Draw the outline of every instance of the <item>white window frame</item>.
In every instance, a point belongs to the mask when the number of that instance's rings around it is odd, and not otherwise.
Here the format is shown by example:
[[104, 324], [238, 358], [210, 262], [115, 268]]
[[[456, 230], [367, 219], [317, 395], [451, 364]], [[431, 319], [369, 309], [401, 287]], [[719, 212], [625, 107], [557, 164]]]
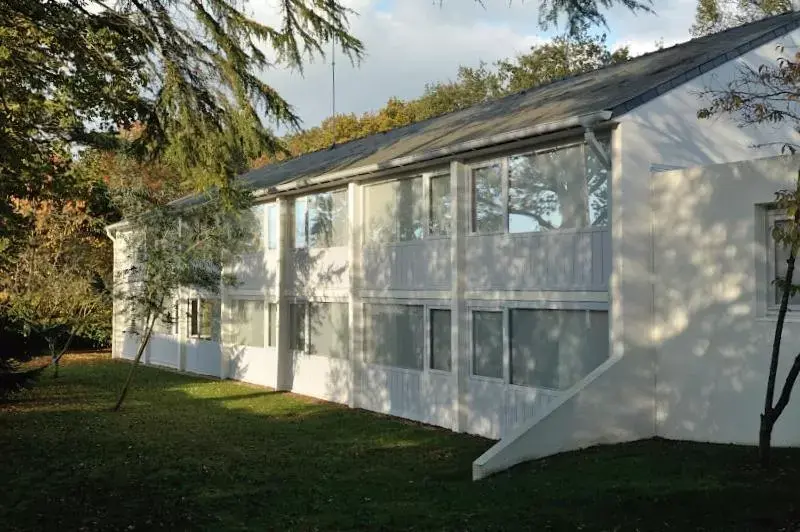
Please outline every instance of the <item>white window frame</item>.
[[[217, 304], [221, 305], [221, 301], [219, 298], [195, 296], [186, 299], [187, 305], [187, 337], [199, 340], [208, 341], [215, 341], [213, 331], [214, 324], [212, 315], [212, 334], [208, 336], [200, 334], [202, 319], [203, 315], [202, 308], [202, 301], [211, 301]], [[192, 317], [191, 310], [191, 304], [193, 300], [197, 302], [197, 334], [192, 334], [191, 327], [191, 321]], [[222, 317], [222, 309], [220, 306], [220, 317]], [[220, 343], [223, 338], [219, 338]], [[220, 330], [220, 337], [222, 331]]]
[[[510, 357], [510, 344], [508, 336], [508, 309], [499, 304], [488, 304], [470, 305], [467, 310], [469, 342], [469, 379], [471, 380], [501, 384], [509, 384], [510, 369], [509, 365]], [[474, 333], [474, 312], [487, 312], [500, 313], [502, 317], [502, 377], [493, 377], [476, 374], [474, 360], [475, 356]]]
[[[399, 182], [406, 180], [421, 178], [422, 182], [423, 196], [422, 200], [424, 206], [422, 224], [423, 234], [420, 239], [404, 240], [395, 239], [387, 242], [379, 242], [384, 245], [402, 246], [421, 242], [426, 240], [445, 239], [451, 238], [450, 230], [446, 235], [431, 234], [432, 207], [431, 202], [431, 179], [443, 176], [450, 176], [450, 169], [437, 169], [429, 171], [404, 175], [387, 179], [381, 179], [365, 183], [362, 187], [361, 218], [366, 222], [362, 224], [361, 236], [364, 242], [370, 242], [367, 230], [366, 205], [365, 199], [368, 187]], [[399, 220], [394, 218], [394, 236], [399, 235]], [[451, 186], [451, 203], [454, 192]]]
[[[444, 303], [434, 303], [430, 304], [423, 304], [425, 314], [424, 325], [425, 346], [424, 363], [424, 371], [434, 374], [446, 376], [454, 375], [452, 369], [454, 367], [453, 360], [452, 331], [453, 326], [452, 323], [452, 307]], [[446, 311], [450, 313], [451, 322], [449, 331], [450, 335], [450, 365], [451, 369], [448, 371], [432, 368], [432, 348], [433, 332], [431, 315], [433, 311]]]
[[[776, 223], [781, 222], [788, 221], [789, 218], [784, 210], [780, 209], [767, 209], [766, 214], [765, 247], [767, 252], [766, 263], [765, 282], [766, 308], [768, 316], [776, 316], [779, 310], [780, 304], [775, 302], [776, 288], [775, 284], [777, 264], [775, 260], [776, 250], [776, 243], [772, 236], [772, 231]], [[800, 283], [800, 261], [797, 261], [793, 285]], [[788, 307], [789, 312], [800, 312], [800, 305], [796, 304], [792, 305], [790, 300]]]
[[[467, 164], [469, 173], [467, 192], [470, 209], [468, 220], [469, 226], [467, 234], [471, 236], [482, 236], [505, 235], [515, 236], [519, 235], [572, 233], [611, 228], [609, 226], [589, 226], [576, 228], [562, 228], [544, 231], [515, 232], [511, 233], [509, 228], [510, 218], [508, 202], [509, 198], [510, 169], [509, 160], [514, 157], [534, 156], [554, 151], [580, 146], [587, 150], [592, 149], [584, 139], [566, 142], [555, 143], [480, 160]], [[476, 201], [474, 171], [499, 164], [501, 168], [501, 198], [503, 213], [503, 230], [499, 232], [481, 232], [476, 230]], [[582, 181], [583, 195], [588, 210], [589, 193], [586, 175]], [[609, 173], [607, 186], [608, 194], [608, 209], [611, 210], [611, 176], [612, 169]]]
[[[467, 305], [467, 312], [469, 343], [469, 380], [502, 384], [516, 390], [534, 390], [553, 395], [562, 394], [568, 390], [560, 389], [526, 386], [511, 383], [511, 322], [510, 315], [512, 310], [538, 310], [603, 312], [610, 313], [608, 302], [595, 302], [577, 301], [573, 302], [523, 301], [505, 301], [494, 304], [489, 302], [471, 303]], [[473, 315], [475, 311], [482, 312], [503, 312], [503, 335], [503, 378], [476, 375], [474, 365], [474, 338]], [[611, 351], [609, 346], [609, 359], [611, 356]]]

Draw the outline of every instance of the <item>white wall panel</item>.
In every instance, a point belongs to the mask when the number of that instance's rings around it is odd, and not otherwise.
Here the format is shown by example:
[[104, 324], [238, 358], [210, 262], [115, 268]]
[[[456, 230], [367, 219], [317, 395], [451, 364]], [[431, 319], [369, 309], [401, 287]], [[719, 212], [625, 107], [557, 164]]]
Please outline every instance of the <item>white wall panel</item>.
[[370, 244], [363, 251], [363, 288], [368, 289], [391, 290], [449, 290], [451, 283], [451, 259], [449, 238], [433, 238], [417, 241], [387, 244]]
[[347, 247], [296, 249], [290, 252], [291, 259], [287, 271], [289, 292], [296, 295], [312, 295], [318, 291], [347, 289], [349, 285], [349, 264]]
[[193, 339], [189, 339], [185, 341], [185, 370], [192, 373], [219, 377], [221, 369], [221, 347], [218, 343], [210, 341]]
[[593, 228], [579, 231], [560, 231], [518, 234], [472, 235], [466, 237], [466, 282], [468, 291], [489, 290], [526, 290], [607, 291], [610, 271], [610, 233], [608, 228]]
[[223, 346], [223, 350], [230, 361], [229, 378], [273, 388], [277, 387], [277, 349], [269, 348], [245, 346]]
[[352, 364], [350, 360], [298, 353], [293, 353], [293, 357], [290, 380], [292, 392], [342, 403], [348, 403], [351, 389], [352, 369]]
[[148, 361], [149, 364], [165, 366], [178, 369], [180, 354], [177, 336], [158, 333], [154, 332], [151, 336], [148, 348], [149, 352]]

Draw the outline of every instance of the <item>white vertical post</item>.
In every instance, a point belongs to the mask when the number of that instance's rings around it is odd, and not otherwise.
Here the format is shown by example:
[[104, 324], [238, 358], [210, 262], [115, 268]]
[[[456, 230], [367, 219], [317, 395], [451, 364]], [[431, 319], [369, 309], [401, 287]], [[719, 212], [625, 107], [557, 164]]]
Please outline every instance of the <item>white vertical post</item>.
[[348, 243], [348, 262], [349, 266], [348, 293], [349, 355], [351, 361], [350, 386], [348, 397], [348, 406], [353, 407], [357, 406], [356, 398], [359, 393], [359, 386], [362, 370], [363, 355], [362, 350], [362, 312], [358, 290], [361, 284], [361, 264], [362, 246], [361, 237], [362, 187], [352, 181], [348, 184], [347, 195], [348, 223], [349, 234]]
[[466, 236], [469, 231], [469, 206], [470, 202], [469, 185], [469, 168], [461, 162], [453, 161], [450, 166], [451, 202], [451, 314], [451, 329], [452, 369], [456, 384], [456, 395], [453, 406], [454, 431], [465, 432], [467, 425], [467, 414], [466, 399], [469, 370], [469, 348], [467, 307], [465, 297]]
[[292, 390], [292, 354], [289, 348], [290, 340], [290, 330], [288, 288], [287, 284], [288, 274], [288, 268], [293, 267], [289, 239], [292, 221], [291, 211], [292, 202], [284, 198], [277, 198], [277, 204], [279, 225], [277, 249], [276, 287], [278, 308], [277, 317], [277, 336], [276, 341], [277, 360], [276, 377], [276, 390]]

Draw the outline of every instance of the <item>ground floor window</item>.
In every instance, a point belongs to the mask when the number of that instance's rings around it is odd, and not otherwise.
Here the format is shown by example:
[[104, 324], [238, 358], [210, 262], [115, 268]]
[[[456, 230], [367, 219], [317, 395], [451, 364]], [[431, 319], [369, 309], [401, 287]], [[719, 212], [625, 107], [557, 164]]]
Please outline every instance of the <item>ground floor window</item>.
[[452, 360], [451, 337], [451, 315], [450, 310], [442, 309], [430, 309], [430, 369], [451, 372]]
[[220, 327], [220, 304], [219, 300], [214, 299], [194, 298], [188, 301], [187, 308], [188, 319], [189, 323], [188, 336], [208, 340], [219, 341]]
[[500, 379], [513, 385], [550, 389], [569, 389], [608, 359], [609, 328], [607, 311], [589, 310], [564, 310], [512, 308], [504, 310], [473, 310], [471, 314], [472, 352], [472, 375]]
[[260, 300], [236, 299], [232, 299], [230, 303], [231, 309], [231, 314], [230, 325], [228, 328], [229, 336], [225, 343], [240, 345], [255, 347], [264, 347], [264, 302]]
[[408, 369], [422, 370], [424, 366], [424, 306], [418, 305], [366, 304], [365, 308], [366, 362]]
[[474, 375], [479, 376], [502, 379], [504, 375], [503, 366], [503, 313], [499, 311], [472, 311], [472, 367]]
[[608, 358], [608, 313], [588, 310], [547, 310], [511, 309], [510, 314], [510, 344], [511, 370], [510, 379], [512, 384], [553, 389], [565, 389], [574, 385]]
[[267, 305], [268, 333], [268, 347], [277, 347], [278, 325], [278, 307], [277, 303], [270, 303]]
[[290, 305], [290, 348], [295, 351], [336, 358], [348, 358], [350, 332], [348, 303], [338, 302], [298, 302]]

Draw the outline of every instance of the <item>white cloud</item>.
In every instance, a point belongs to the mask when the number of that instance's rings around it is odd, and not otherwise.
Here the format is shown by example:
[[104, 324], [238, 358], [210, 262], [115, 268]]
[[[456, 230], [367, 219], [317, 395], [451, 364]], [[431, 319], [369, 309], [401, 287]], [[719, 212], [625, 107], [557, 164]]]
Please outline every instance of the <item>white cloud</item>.
[[[459, 65], [475, 66], [482, 61], [490, 62], [518, 54], [549, 37], [538, 26], [537, 1], [484, 0], [485, 10], [472, 0], [445, 0], [440, 8], [435, 0], [345, 0], [346, 4], [361, 14], [352, 19], [351, 32], [365, 43], [367, 55], [359, 67], [353, 67], [341, 56], [337, 57], [337, 112], [361, 113], [381, 107], [389, 97], [411, 98], [420, 95], [426, 83], [454, 79]], [[627, 43], [636, 54], [655, 49], [655, 43], [661, 39], [667, 46], [687, 39], [689, 27], [693, 18], [696, 0], [655, 0], [656, 15], [642, 14], [635, 16], [623, 9], [614, 9], [609, 14], [609, 40], [615, 47]], [[293, 105], [308, 127], [315, 125], [331, 113], [330, 65], [318, 60], [305, 66], [305, 75], [276, 68], [265, 72], [262, 77]], [[259, 3], [250, 5], [257, 19], [274, 24], [277, 20], [274, 5]]]

